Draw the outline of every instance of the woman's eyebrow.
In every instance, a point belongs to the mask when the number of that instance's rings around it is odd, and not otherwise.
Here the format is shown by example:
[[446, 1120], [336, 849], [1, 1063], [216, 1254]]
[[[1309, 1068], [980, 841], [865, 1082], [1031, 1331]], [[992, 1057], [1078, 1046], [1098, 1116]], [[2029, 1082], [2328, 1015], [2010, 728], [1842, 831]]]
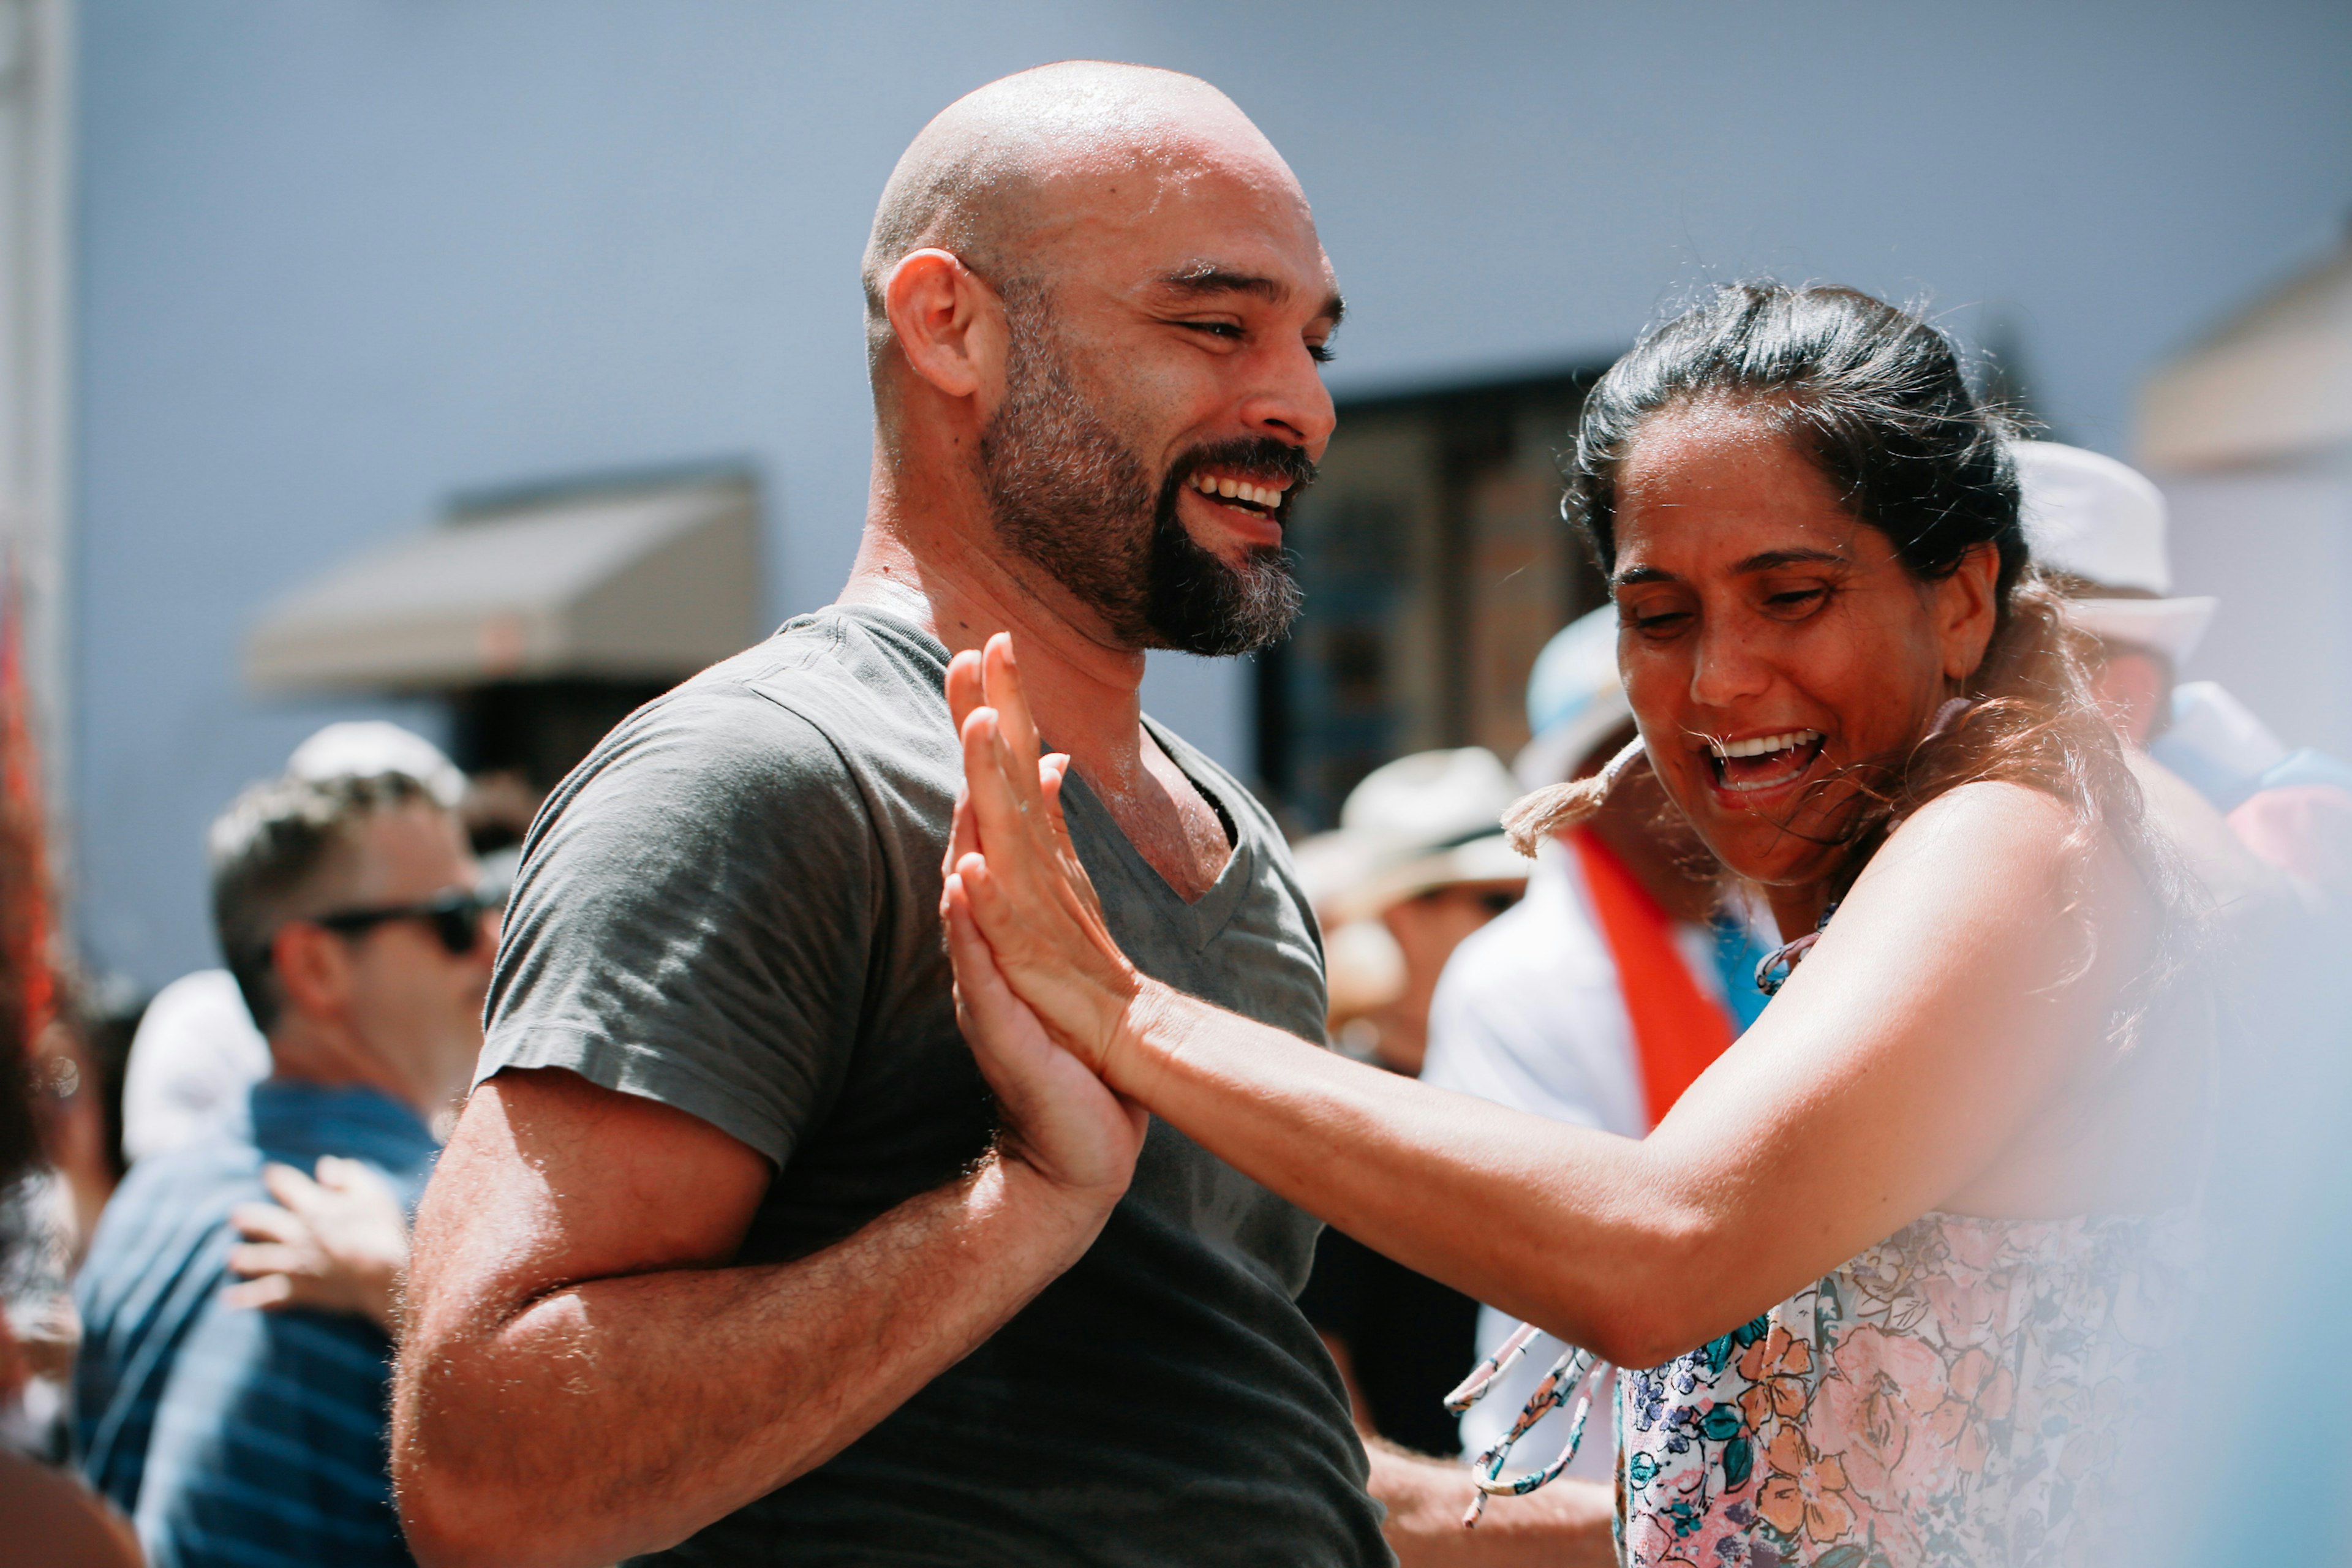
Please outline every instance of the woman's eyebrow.
[[1743, 574], [1768, 572], [1801, 564], [1824, 564], [1843, 565], [1851, 563], [1849, 558], [1832, 551], [1804, 548], [1793, 548], [1762, 552], [1745, 558], [1733, 567], [1734, 573]]

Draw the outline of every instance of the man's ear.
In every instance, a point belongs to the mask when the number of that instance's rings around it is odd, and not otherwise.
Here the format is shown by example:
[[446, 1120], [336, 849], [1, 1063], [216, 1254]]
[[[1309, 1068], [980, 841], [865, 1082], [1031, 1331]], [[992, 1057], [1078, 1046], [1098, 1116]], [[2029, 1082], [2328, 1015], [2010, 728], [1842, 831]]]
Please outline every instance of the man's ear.
[[977, 398], [984, 414], [992, 409], [1003, 388], [1007, 336], [1002, 302], [992, 288], [950, 252], [934, 247], [911, 251], [895, 266], [884, 290], [887, 311], [900, 353], [915, 374], [950, 398]]
[[348, 999], [351, 983], [351, 955], [342, 940], [321, 926], [299, 920], [289, 921], [280, 927], [272, 940], [272, 963], [285, 1005], [289, 1010], [313, 1016], [334, 1016], [342, 1010]]
[[1945, 675], [1952, 680], [1964, 680], [1975, 674], [1983, 660], [1998, 620], [1999, 550], [1992, 543], [1979, 542], [1966, 549], [1956, 571], [1937, 584], [1936, 603]]

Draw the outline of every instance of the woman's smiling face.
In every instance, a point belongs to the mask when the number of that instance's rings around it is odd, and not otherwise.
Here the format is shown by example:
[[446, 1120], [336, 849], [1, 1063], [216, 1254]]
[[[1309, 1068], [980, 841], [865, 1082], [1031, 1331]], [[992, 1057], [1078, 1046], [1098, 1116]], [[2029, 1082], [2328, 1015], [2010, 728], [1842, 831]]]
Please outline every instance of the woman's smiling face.
[[1980, 545], [1943, 582], [1921, 582], [1904, 566], [1886, 534], [1854, 517], [1814, 462], [1755, 409], [1712, 401], [1665, 409], [1641, 428], [1617, 477], [1613, 595], [1621, 617], [1619, 658], [1626, 689], [1663, 785], [1721, 860], [1739, 877], [1789, 889], [1826, 880], [1844, 856], [1839, 839], [1864, 781], [1845, 771], [1859, 763], [1899, 761], [1929, 727], [1937, 709], [1979, 664], [1995, 626], [1996, 552]]

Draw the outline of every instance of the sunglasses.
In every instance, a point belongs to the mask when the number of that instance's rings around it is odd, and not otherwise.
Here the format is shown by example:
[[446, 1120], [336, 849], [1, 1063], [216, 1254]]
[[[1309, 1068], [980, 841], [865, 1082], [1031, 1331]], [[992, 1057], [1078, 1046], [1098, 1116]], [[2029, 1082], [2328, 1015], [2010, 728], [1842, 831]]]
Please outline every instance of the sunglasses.
[[483, 938], [482, 918], [494, 906], [475, 892], [453, 890], [417, 903], [340, 910], [312, 918], [310, 922], [347, 937], [362, 935], [383, 924], [395, 921], [416, 920], [427, 922], [446, 952], [453, 956], [465, 956], [476, 951]]

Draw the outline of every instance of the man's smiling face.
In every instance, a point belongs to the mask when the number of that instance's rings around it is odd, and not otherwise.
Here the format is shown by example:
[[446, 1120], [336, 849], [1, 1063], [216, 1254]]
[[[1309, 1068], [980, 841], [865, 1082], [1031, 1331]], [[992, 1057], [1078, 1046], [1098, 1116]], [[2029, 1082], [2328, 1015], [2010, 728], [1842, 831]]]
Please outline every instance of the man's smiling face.
[[1245, 652], [1282, 635], [1298, 604], [1281, 549], [1285, 521], [1328, 442], [1335, 416], [1318, 370], [1342, 309], [1303, 196], [1263, 139], [1202, 137], [1194, 144], [1071, 171], [1045, 182], [1032, 206], [1039, 216], [1026, 250], [1035, 275], [996, 280], [1012, 342], [1003, 394], [984, 426], [980, 459], [992, 510], [1005, 538], [1094, 612], [1119, 642], [1215, 654]]

